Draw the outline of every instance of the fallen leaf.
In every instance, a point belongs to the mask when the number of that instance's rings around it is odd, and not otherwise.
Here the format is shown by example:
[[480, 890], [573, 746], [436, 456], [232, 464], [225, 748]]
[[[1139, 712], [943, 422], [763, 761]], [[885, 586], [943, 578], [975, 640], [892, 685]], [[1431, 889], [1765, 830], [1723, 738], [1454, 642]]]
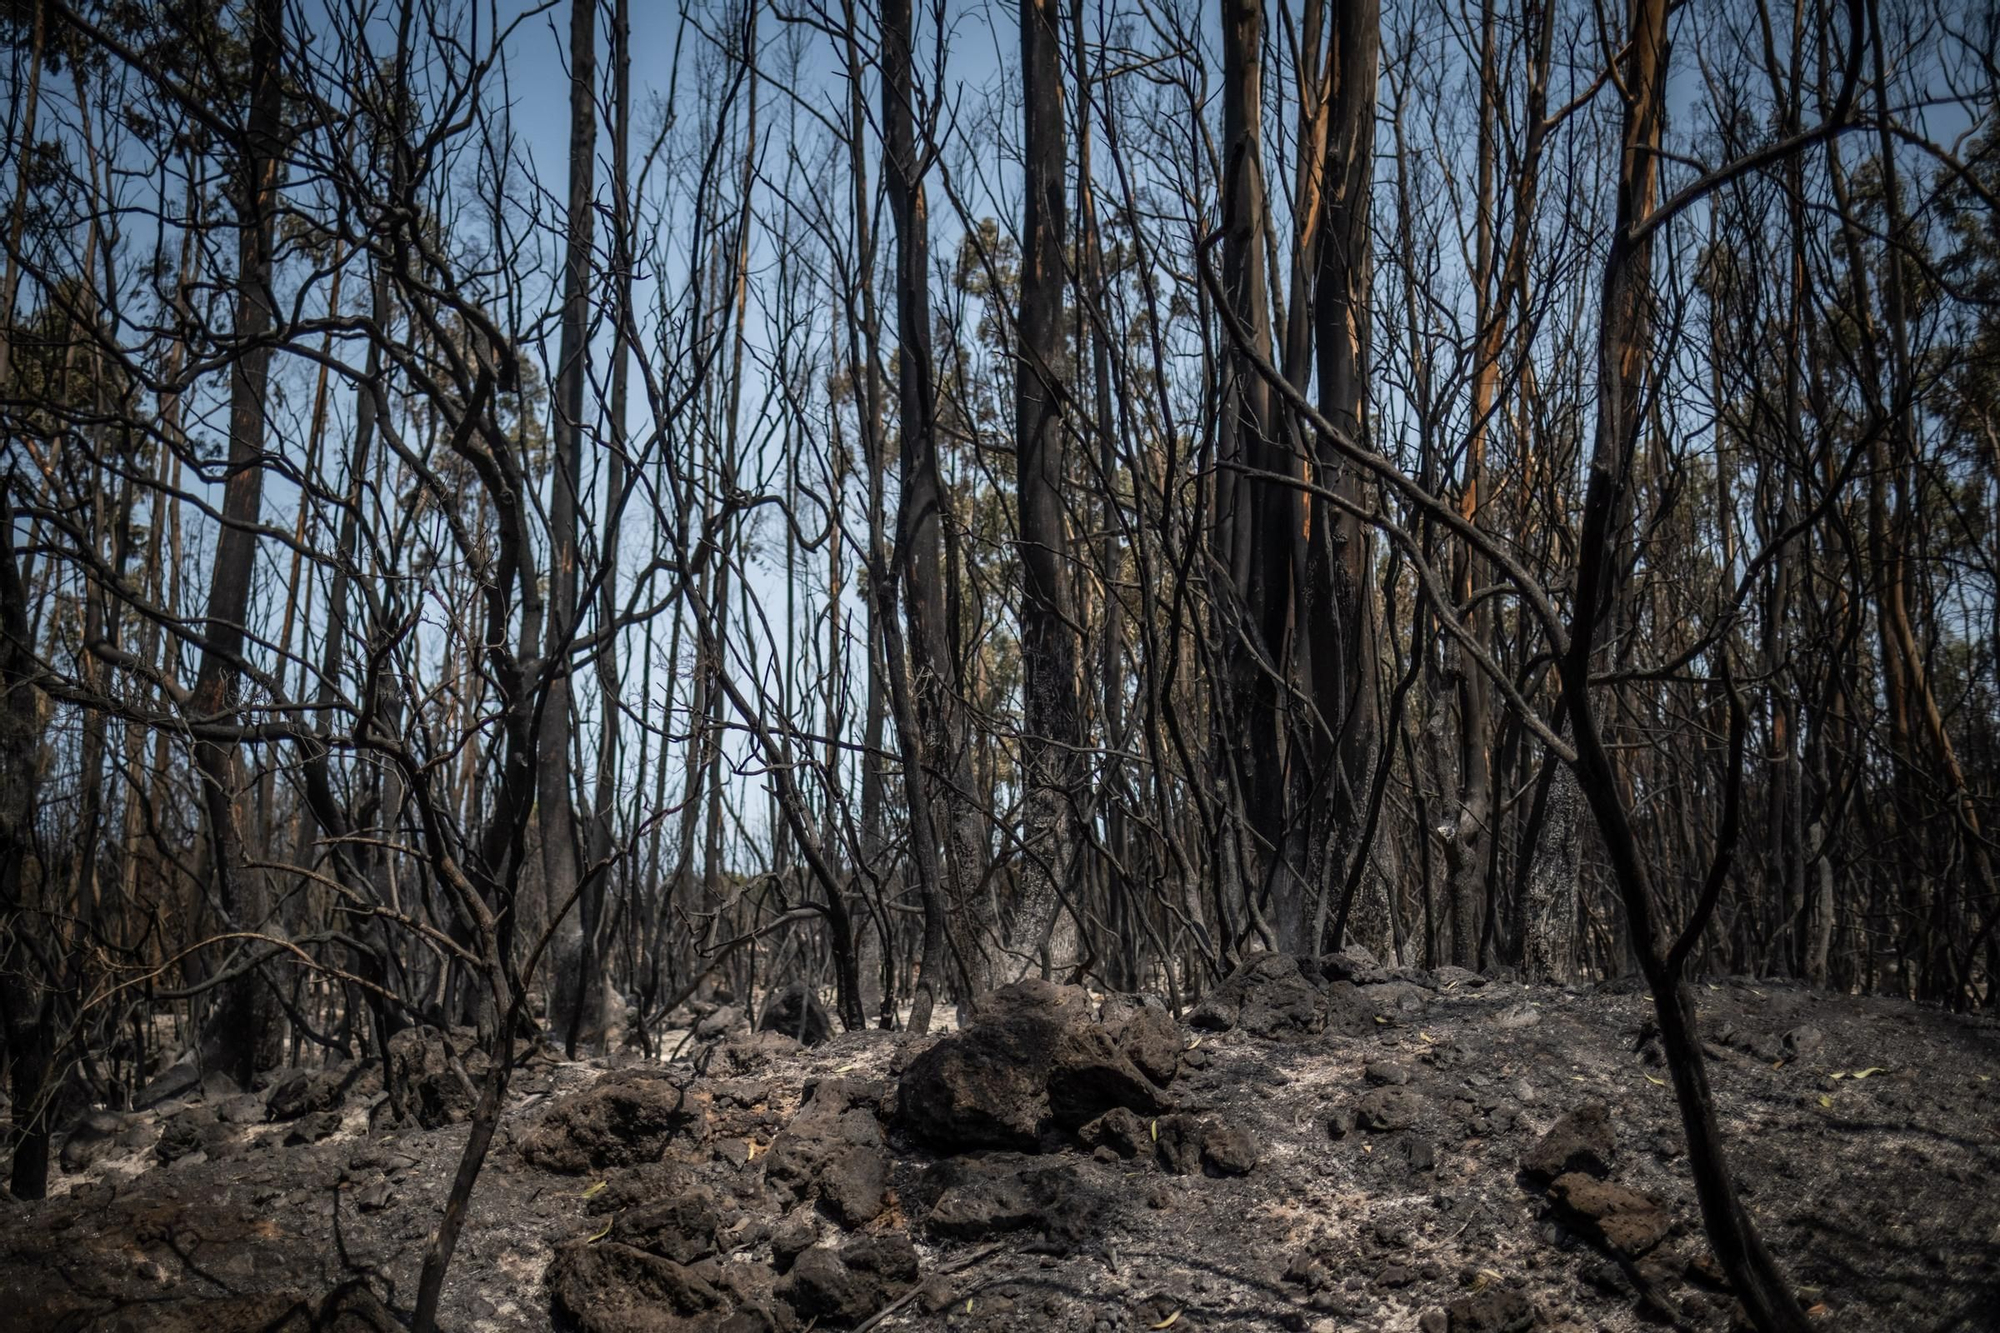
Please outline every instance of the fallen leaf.
[[1666, 1081], [1649, 1074], [1645, 1076], [1649, 1082], [1655, 1085], [1664, 1087], [1667, 1086]]
[[1830, 1313], [1830, 1308], [1824, 1301], [1815, 1303], [1806, 1310], [1806, 1314], [1810, 1316], [1818, 1316], [1825, 1315]]
[[1385, 1017], [1380, 1015], [1375, 1015], [1375, 1022], [1379, 1024], [1386, 1024], [1389, 1020]]
[[1872, 1067], [1854, 1072], [1851, 1077], [1857, 1080], [1865, 1079], [1876, 1073], [1885, 1072], [1882, 1067]]
[[1424, 1042], [1435, 1044], [1437, 1039], [1427, 1032], [1420, 1031], [1418, 1035]]
[[608, 1187], [608, 1180], [597, 1180], [581, 1192], [580, 1197], [587, 1199], [593, 1197]]
[[1154, 1120], [1149, 1123], [1150, 1136], [1152, 1141], [1157, 1142], [1158, 1135], [1157, 1120]]
[[607, 1218], [603, 1228], [588, 1238], [586, 1243], [594, 1243], [610, 1233], [613, 1223], [612, 1219]]
[[1160, 1322], [1150, 1325], [1150, 1329], [1161, 1330], [1173, 1326], [1178, 1320], [1182, 1312], [1180, 1309], [1176, 1309]]
[[1818, 1099], [1820, 1106], [1824, 1108], [1831, 1109], [1833, 1102], [1829, 1095], [1821, 1094]]

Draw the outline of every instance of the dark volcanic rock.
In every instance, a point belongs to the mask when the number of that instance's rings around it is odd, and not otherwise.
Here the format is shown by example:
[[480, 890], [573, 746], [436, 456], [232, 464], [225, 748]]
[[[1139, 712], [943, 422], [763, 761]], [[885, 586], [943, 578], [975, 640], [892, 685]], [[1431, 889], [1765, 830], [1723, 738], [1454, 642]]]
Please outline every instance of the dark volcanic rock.
[[1577, 1172], [1558, 1177], [1550, 1184], [1550, 1195], [1558, 1204], [1560, 1214], [1586, 1234], [1628, 1258], [1638, 1258], [1665, 1238], [1671, 1227], [1671, 1218], [1656, 1200], [1629, 1188]]
[[127, 1127], [127, 1118], [113, 1111], [92, 1111], [87, 1113], [72, 1127], [60, 1153], [60, 1163], [63, 1171], [72, 1174], [81, 1173], [99, 1161], [122, 1152], [120, 1140]]
[[945, 1159], [930, 1168], [921, 1180], [918, 1193], [932, 1201], [923, 1223], [927, 1232], [938, 1239], [981, 1240], [1019, 1230], [1038, 1230], [1056, 1238], [1072, 1240], [1091, 1235], [1107, 1203], [1087, 1181], [1076, 1164], [1007, 1153]]
[[880, 1097], [878, 1088], [845, 1079], [830, 1079], [816, 1085], [811, 1096], [771, 1146], [765, 1161], [765, 1179], [800, 1200], [816, 1196], [834, 1218], [849, 1228], [862, 1226], [882, 1212], [888, 1181], [888, 1164], [881, 1127], [873, 1107]]
[[1217, 1125], [1209, 1128], [1203, 1137], [1202, 1158], [1205, 1166], [1218, 1175], [1245, 1175], [1254, 1170], [1260, 1160], [1261, 1148], [1255, 1136], [1239, 1125]]
[[768, 997], [758, 1023], [758, 1030], [779, 1032], [809, 1047], [823, 1043], [832, 1035], [833, 1027], [829, 1014], [817, 997], [802, 983], [794, 983]]
[[802, 1049], [799, 1043], [789, 1035], [775, 1031], [761, 1031], [752, 1033], [738, 1033], [712, 1049], [715, 1057], [708, 1067], [719, 1061], [721, 1067], [736, 1076], [760, 1074], [784, 1062]]
[[1353, 1036], [1372, 1034], [1378, 1030], [1376, 1005], [1363, 993], [1363, 988], [1349, 981], [1336, 981], [1328, 984], [1323, 993], [1326, 1010], [1326, 1027], [1328, 1031]]
[[1034, 1149], [1053, 1127], [1079, 1128], [1119, 1105], [1152, 1114], [1170, 1105], [1150, 1079], [1120, 1049], [1106, 1028], [1090, 1023], [1088, 997], [1082, 990], [1030, 979], [987, 996], [970, 1028], [941, 1040], [913, 1059], [901, 1077], [897, 1102], [899, 1122], [915, 1137], [945, 1150], [984, 1147]]
[[1783, 1037], [1776, 1033], [1759, 1033], [1742, 1037], [1740, 1046], [1760, 1062], [1775, 1065], [1787, 1058], [1787, 1051]]
[[1360, 1098], [1354, 1106], [1356, 1121], [1362, 1129], [1379, 1132], [1405, 1129], [1413, 1125], [1423, 1108], [1424, 1100], [1421, 1095], [1406, 1087], [1391, 1086], [1378, 1088]]
[[608, 1173], [601, 1188], [589, 1196], [588, 1211], [595, 1215], [615, 1217], [626, 1212], [640, 1210], [659, 1200], [694, 1194], [717, 1195], [713, 1181], [705, 1178], [693, 1163], [668, 1159], [643, 1163], [637, 1166]]
[[674, 1136], [696, 1132], [700, 1124], [701, 1103], [684, 1087], [665, 1078], [633, 1073], [607, 1076], [590, 1089], [560, 1102], [519, 1143], [524, 1159], [547, 1170], [569, 1174], [657, 1160]]
[[980, 996], [973, 1017], [975, 1023], [1002, 1021], [1016, 1015], [1043, 1015], [1065, 1028], [1091, 1022], [1093, 1015], [1093, 1006], [1088, 991], [1082, 988], [1029, 977]]
[[265, 1103], [265, 1115], [270, 1121], [282, 1122], [341, 1108], [350, 1096], [366, 1096], [380, 1090], [380, 1072], [373, 1063], [350, 1062], [320, 1070], [301, 1071], [284, 1078], [274, 1086]]
[[699, 1019], [693, 1027], [693, 1034], [696, 1040], [705, 1042], [720, 1041], [746, 1023], [746, 1014], [742, 1008], [734, 1005], [724, 1005], [714, 1009]]
[[1407, 980], [1392, 979], [1378, 983], [1357, 985], [1357, 992], [1362, 1002], [1371, 1009], [1376, 1017], [1385, 1018], [1414, 1015], [1422, 1011], [1430, 1000], [1423, 988]]
[[1256, 1135], [1242, 1125], [1224, 1122], [1216, 1117], [1178, 1114], [1158, 1118], [1148, 1124], [1149, 1137], [1154, 1135], [1155, 1156], [1163, 1170], [1176, 1175], [1208, 1174], [1222, 1176], [1249, 1174], [1261, 1160], [1262, 1146]]
[[1795, 1028], [1785, 1033], [1783, 1039], [1784, 1048], [1789, 1058], [1803, 1058], [1816, 1053], [1825, 1045], [1827, 1035], [1820, 1029], [1809, 1025]]
[[612, 1238], [685, 1266], [717, 1253], [716, 1234], [723, 1221], [714, 1192], [701, 1184], [690, 1184], [616, 1215]]
[[1112, 996], [1105, 1001], [1100, 1011], [1100, 1021], [1106, 1026], [1119, 1050], [1154, 1083], [1163, 1087], [1170, 1083], [1178, 1072], [1184, 1041], [1181, 1030], [1158, 1000], [1149, 996]]
[[1339, 951], [1322, 955], [1317, 961], [1322, 975], [1327, 982], [1345, 981], [1360, 985], [1377, 983], [1389, 979], [1389, 973], [1365, 947], [1349, 943]]
[[1049, 1166], [1033, 1159], [1006, 1154], [989, 1159], [948, 1159], [929, 1169], [924, 1180], [926, 1191], [936, 1195], [924, 1224], [929, 1234], [940, 1239], [981, 1240], [998, 1234], [1041, 1226], [1048, 1206], [1073, 1168]]
[[163, 1124], [160, 1138], [155, 1146], [155, 1155], [162, 1163], [170, 1163], [205, 1149], [202, 1119], [198, 1111], [185, 1111], [170, 1118]]
[[[475, 1036], [469, 1029], [446, 1032], [431, 1026], [406, 1028], [389, 1039], [387, 1050], [388, 1079], [394, 1101], [423, 1128], [430, 1129], [463, 1121], [469, 1116], [477, 1095], [469, 1081], [483, 1076], [487, 1058], [476, 1049]], [[463, 1066], [464, 1076], [453, 1068], [454, 1058]]]
[[549, 1269], [549, 1284], [557, 1317], [583, 1333], [676, 1333], [698, 1327], [687, 1318], [723, 1309], [724, 1296], [707, 1279], [679, 1263], [609, 1239], [559, 1249]]
[[819, 1228], [811, 1212], [802, 1210], [780, 1222], [773, 1231], [770, 1240], [774, 1266], [780, 1274], [788, 1270], [798, 1255], [808, 1250], [819, 1241]]
[[1208, 1127], [1194, 1115], [1178, 1114], [1159, 1118], [1149, 1124], [1149, 1133], [1154, 1139], [1155, 1156], [1162, 1169], [1173, 1175], [1199, 1175], [1202, 1170], [1202, 1155]]
[[286, 1134], [284, 1140], [285, 1146], [302, 1146], [319, 1142], [338, 1132], [341, 1126], [341, 1117], [338, 1112], [327, 1111], [314, 1114], [298, 1120]]
[[1152, 1141], [1147, 1121], [1128, 1108], [1117, 1107], [1079, 1129], [1079, 1140], [1088, 1148], [1108, 1147], [1125, 1159], [1149, 1152]]
[[1524, 1172], [1535, 1179], [1547, 1181], [1568, 1173], [1578, 1172], [1601, 1178], [1609, 1175], [1614, 1156], [1615, 1140], [1608, 1105], [1594, 1100], [1561, 1117], [1523, 1157], [1521, 1165]]
[[798, 1313], [811, 1319], [851, 1325], [867, 1317], [874, 1309], [863, 1284], [832, 1248], [815, 1246], [796, 1256], [777, 1291]]
[[1057, 1125], [1075, 1130], [1115, 1107], [1125, 1107], [1150, 1115], [1169, 1109], [1171, 1104], [1148, 1077], [1120, 1049], [1103, 1026], [1086, 1026], [1069, 1029], [1060, 1039], [1047, 1078], [1047, 1099], [1050, 1114]]
[[223, 1101], [217, 1108], [217, 1115], [222, 1122], [234, 1125], [249, 1125], [263, 1122], [266, 1118], [266, 1106], [262, 1099], [253, 1094], [238, 1094]]
[[1542, 1009], [1527, 1001], [1521, 1001], [1501, 1010], [1489, 1020], [1495, 1028], [1505, 1031], [1517, 1031], [1540, 1025], [1543, 1020]]
[[831, 1215], [844, 1226], [851, 1228], [863, 1226], [882, 1213], [886, 1200], [889, 1166], [887, 1156], [881, 1149], [850, 1144], [828, 1160], [819, 1177], [820, 1199]]
[[838, 1251], [825, 1247], [814, 1247], [797, 1256], [776, 1292], [802, 1317], [837, 1326], [850, 1326], [866, 1319], [914, 1285], [918, 1275], [917, 1257], [908, 1236], [900, 1232], [859, 1239]]
[[1533, 1307], [1525, 1295], [1512, 1289], [1493, 1287], [1453, 1301], [1447, 1308], [1449, 1333], [1520, 1333], [1532, 1327], [1535, 1317]]
[[1317, 1033], [1326, 1027], [1328, 1003], [1304, 970], [1309, 965], [1315, 976], [1321, 971], [1317, 960], [1302, 961], [1294, 955], [1274, 953], [1251, 953], [1190, 1016], [1190, 1024], [1198, 1029], [1214, 1031], [1238, 1030], [1253, 1036], [1272, 1038]]
[[919, 1273], [919, 1261], [912, 1241], [905, 1232], [896, 1231], [850, 1241], [841, 1251], [842, 1261], [853, 1271], [874, 1275], [886, 1283], [899, 1284], [905, 1288], [916, 1281]]
[[149, 1109], [176, 1098], [203, 1097], [217, 1100], [244, 1092], [231, 1077], [212, 1067], [204, 1070], [204, 1063], [213, 1065], [215, 1052], [190, 1048], [163, 1069], [135, 1097], [134, 1104], [137, 1109]]

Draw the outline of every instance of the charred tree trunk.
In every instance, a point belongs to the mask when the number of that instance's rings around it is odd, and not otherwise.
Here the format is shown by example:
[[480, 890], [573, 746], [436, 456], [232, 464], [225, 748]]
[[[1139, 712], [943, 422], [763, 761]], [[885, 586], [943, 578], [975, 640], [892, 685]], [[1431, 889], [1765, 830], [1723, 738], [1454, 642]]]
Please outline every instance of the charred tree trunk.
[[[27, 907], [38, 788], [38, 693], [27, 592], [15, 554], [13, 509], [0, 490], [0, 904], [12, 913]], [[4, 1028], [13, 1122], [8, 1188], [17, 1199], [39, 1199], [46, 1196], [52, 1135], [47, 1084], [55, 1058], [47, 958], [36, 957], [28, 929], [10, 929], [0, 953], [0, 1020]]]
[[[630, 85], [629, 0], [613, 0], [612, 247], [616, 286], [608, 417], [611, 445], [606, 456], [606, 512], [598, 570], [598, 633], [611, 633], [618, 619], [618, 575], [628, 447], [625, 420], [629, 390], [630, 328], [633, 319], [629, 160]], [[581, 1008], [570, 1028], [577, 1037], [610, 1054], [618, 1035], [608, 1030], [610, 976], [605, 905], [610, 888], [622, 881], [613, 869], [617, 783], [621, 752], [621, 677], [616, 643], [601, 646], [596, 654], [600, 728], [588, 862], [592, 881], [581, 898]]]
[[[1371, 530], [1355, 513], [1365, 502], [1357, 471], [1315, 434], [1309, 479], [1341, 496], [1342, 507], [1301, 494], [1307, 555], [1300, 678], [1313, 706], [1306, 714], [1311, 729], [1301, 740], [1313, 756], [1311, 789], [1299, 794], [1310, 831], [1307, 928], [1300, 944], [1314, 953], [1322, 947], [1346, 864], [1364, 862], [1372, 850], [1360, 836], [1378, 750], [1379, 671], [1372, 583], [1374, 560]], [[1323, 172], [1324, 226], [1318, 242], [1312, 312], [1320, 413], [1357, 441], [1366, 438], [1373, 263], [1370, 232], [1377, 83], [1380, 53], [1379, 8], [1375, 0], [1333, 4], [1327, 67], [1330, 103]]]
[[[1597, 360], [1598, 409], [1585, 500], [1569, 646], [1559, 662], [1565, 704], [1576, 736], [1579, 783], [1596, 819], [1627, 916], [1630, 943], [1654, 996], [1655, 1011], [1672, 1077], [1707, 1235], [1745, 1310], [1761, 1333], [1804, 1333], [1810, 1326], [1740, 1199], [1728, 1164], [1697, 1025], [1693, 992], [1683, 975], [1687, 953], [1698, 938], [1728, 865], [1740, 792], [1732, 780], [1722, 838], [1703, 903], [1677, 943], [1669, 945], [1662, 928], [1660, 898], [1635, 834], [1620, 775], [1606, 746], [1590, 690], [1597, 623], [1618, 592], [1634, 452], [1653, 358], [1651, 244], [1638, 229], [1653, 213], [1665, 100], [1667, 0], [1633, 0], [1622, 84], [1626, 102], [1613, 231], [1602, 283]], [[1740, 723], [1732, 760], [1740, 763]]]
[[[1215, 856], [1223, 896], [1260, 923], [1281, 868], [1286, 816], [1285, 752], [1277, 672], [1288, 635], [1289, 598], [1284, 595], [1296, 501], [1292, 489], [1249, 474], [1292, 469], [1274, 455], [1269, 390], [1247, 357], [1232, 355], [1224, 382], [1210, 559], [1215, 589], [1218, 693], [1213, 751], [1217, 789], [1228, 803]], [[1226, 0], [1222, 7], [1224, 152], [1222, 187], [1224, 298], [1259, 356], [1270, 359], [1271, 341], [1264, 245], [1266, 225], [1261, 124], [1264, 21], [1262, 0]], [[1300, 881], [1285, 875], [1279, 919], [1297, 922]], [[1286, 944], [1282, 927], [1272, 945]]]
[[947, 899], [959, 907], [974, 853], [964, 737], [959, 723], [956, 664], [950, 652], [942, 557], [942, 483], [938, 467], [929, 306], [929, 224], [923, 179], [928, 153], [918, 142], [914, 110], [912, 16], [909, 0], [886, 0], [882, 8], [885, 183], [897, 244], [895, 277], [901, 482], [897, 506], [895, 561], [907, 624], [908, 667], [914, 688], [916, 720], [923, 734], [923, 769], [905, 769], [905, 783], [930, 783], [930, 792], [909, 802], [911, 811], [934, 805], [943, 827], [925, 830], [912, 819], [911, 838], [943, 838], [943, 884], [924, 896], [921, 973], [913, 995], [912, 1032], [926, 1030], [943, 969]]
[[[243, 670], [261, 503], [273, 313], [272, 266], [281, 153], [283, 0], [260, 0], [251, 13], [249, 40], [250, 87], [238, 173], [238, 257], [228, 461], [205, 620], [203, 648], [190, 710], [196, 719], [225, 732], [236, 724], [238, 684]], [[223, 927], [230, 932], [263, 931], [269, 922], [268, 890], [263, 873], [248, 866], [239, 799], [243, 783], [237, 742], [211, 735], [195, 742]], [[282, 1034], [270, 984], [255, 968], [227, 981], [207, 1024], [207, 1043], [222, 1069], [247, 1089], [256, 1071], [278, 1063]]]
[[549, 513], [549, 563], [546, 641], [541, 668], [548, 682], [538, 721], [537, 802], [545, 896], [556, 941], [549, 1021], [572, 1055], [587, 991], [585, 933], [578, 917], [596, 918], [592, 909], [570, 916], [570, 905], [580, 889], [579, 838], [571, 770], [573, 692], [569, 664], [578, 626], [579, 517], [582, 471], [596, 140], [596, 0], [572, 0], [570, 11], [570, 157], [563, 292], [553, 428], [553, 495]]
[[1023, 69], [1026, 179], [1015, 376], [1015, 433], [1022, 590], [1021, 636], [1024, 679], [1023, 743], [1026, 814], [1017, 901], [1006, 934], [1009, 978], [1031, 968], [1052, 940], [1077, 843], [1079, 713], [1076, 683], [1077, 651], [1066, 594], [1068, 542], [1062, 495], [1065, 453], [1061, 404], [1068, 358], [1064, 344], [1066, 142], [1057, 0], [1022, 0], [1020, 19]]

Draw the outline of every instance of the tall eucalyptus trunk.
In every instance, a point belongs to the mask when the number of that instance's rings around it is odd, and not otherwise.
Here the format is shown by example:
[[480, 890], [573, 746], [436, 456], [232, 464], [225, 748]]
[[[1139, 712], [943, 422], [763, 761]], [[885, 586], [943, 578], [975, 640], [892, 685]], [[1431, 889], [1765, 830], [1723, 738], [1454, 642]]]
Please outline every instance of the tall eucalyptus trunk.
[[571, 768], [574, 699], [570, 670], [579, 617], [579, 513], [581, 498], [594, 202], [596, 138], [596, 0], [572, 0], [570, 11], [570, 151], [565, 253], [552, 442], [552, 495], [548, 523], [548, 582], [546, 635], [540, 667], [546, 681], [538, 722], [537, 805], [545, 900], [555, 935], [550, 1022], [572, 1051], [585, 997], [584, 930], [572, 903], [581, 888], [580, 841]]
[[1063, 496], [1065, 461], [1062, 402], [1069, 361], [1062, 315], [1066, 285], [1066, 152], [1058, 0], [1021, 0], [1020, 22], [1022, 52], [1025, 190], [1014, 390], [1017, 503], [1022, 580], [1021, 645], [1024, 678], [1023, 775], [1026, 812], [1017, 903], [1006, 931], [1006, 972], [1015, 977], [1035, 967], [1056, 928], [1077, 842], [1076, 803], [1079, 797], [1077, 662], [1073, 612], [1066, 594], [1069, 560]]
[[[239, 745], [229, 733], [238, 723], [238, 690], [245, 659], [267, 440], [267, 402], [274, 306], [271, 284], [282, 145], [283, 0], [259, 0], [249, 15], [249, 93], [236, 173], [238, 249], [227, 465], [203, 631], [203, 648], [189, 711], [198, 726], [215, 729], [196, 738], [195, 759], [200, 774], [219, 909], [225, 931], [262, 932], [269, 926], [269, 889], [262, 871], [250, 868], [242, 800], [245, 790]], [[207, 1023], [207, 1046], [221, 1069], [247, 1088], [257, 1070], [274, 1066], [281, 1054], [282, 1032], [270, 982], [256, 968], [243, 968], [226, 983]], [[262, 947], [245, 940], [244, 954], [260, 953]]]
[[929, 220], [923, 180], [929, 150], [919, 142], [913, 81], [913, 19], [909, 0], [886, 0], [881, 9], [883, 121], [886, 189], [897, 242], [895, 276], [901, 479], [897, 502], [895, 561], [907, 628], [907, 664], [914, 697], [913, 715], [922, 736], [921, 769], [905, 768], [906, 784], [929, 783], [929, 791], [909, 801], [909, 809], [933, 808], [938, 826], [926, 829], [912, 817], [911, 838], [941, 839], [945, 847], [937, 890], [924, 896], [921, 972], [913, 995], [912, 1032], [925, 1030], [942, 978], [947, 905], [963, 906], [962, 885], [976, 881], [978, 845], [955, 660], [949, 646], [943, 555], [943, 487], [938, 463], [936, 394], [931, 347], [929, 284]]

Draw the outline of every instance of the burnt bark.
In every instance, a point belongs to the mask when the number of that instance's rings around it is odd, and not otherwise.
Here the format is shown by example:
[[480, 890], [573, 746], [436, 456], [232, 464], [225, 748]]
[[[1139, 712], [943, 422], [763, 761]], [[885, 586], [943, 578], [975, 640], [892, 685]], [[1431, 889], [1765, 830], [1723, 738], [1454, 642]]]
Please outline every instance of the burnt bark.
[[[278, 185], [282, 161], [282, 69], [284, 5], [281, 0], [260, 0], [250, 14], [249, 51], [250, 84], [236, 176], [238, 252], [226, 474], [203, 629], [203, 647], [190, 710], [196, 718], [226, 730], [236, 723], [246, 644], [262, 495], [274, 302], [271, 285]], [[250, 867], [241, 802], [245, 786], [238, 743], [210, 735], [194, 744], [209, 832], [211, 861], [223, 929], [232, 933], [265, 931], [269, 924], [269, 892], [263, 872]], [[279, 1015], [266, 977], [254, 968], [226, 983], [208, 1021], [206, 1043], [221, 1069], [247, 1089], [257, 1071], [275, 1065], [282, 1054]]]
[[1069, 363], [1062, 316], [1066, 278], [1066, 142], [1057, 0], [1021, 0], [1025, 185], [1015, 379], [1015, 443], [1020, 565], [1022, 570], [1021, 638], [1024, 675], [1023, 747], [1026, 812], [1017, 903], [1006, 931], [1007, 980], [1035, 967], [1055, 931], [1078, 840], [1075, 825], [1079, 792], [1077, 652], [1068, 595], [1068, 537], [1063, 498], [1065, 448], [1062, 406]]

